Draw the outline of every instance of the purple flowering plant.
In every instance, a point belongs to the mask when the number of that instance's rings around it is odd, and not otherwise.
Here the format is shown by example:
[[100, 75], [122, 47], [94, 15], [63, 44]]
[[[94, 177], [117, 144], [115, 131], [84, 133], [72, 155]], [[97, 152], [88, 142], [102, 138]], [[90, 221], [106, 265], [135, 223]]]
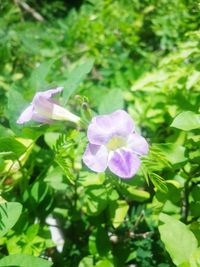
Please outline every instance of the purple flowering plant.
[[[124, 178], [124, 179], [133, 177], [137, 172], [141, 164], [140, 156], [147, 155], [149, 147], [146, 139], [135, 131], [135, 125], [130, 115], [125, 110], [118, 110], [108, 115], [101, 115], [94, 117], [88, 127], [87, 134], [89, 142], [83, 155], [83, 161], [88, 168], [95, 172], [103, 172], [108, 168], [113, 173], [119, 177]], [[58, 86], [57, 88], [48, 90], [43, 92], [37, 92], [34, 97], [30, 105], [22, 112], [17, 121], [18, 124], [23, 124], [31, 120], [41, 123], [51, 123], [55, 120], [71, 121], [75, 123], [80, 123], [80, 118], [61, 106], [57, 100], [53, 99], [53, 96], [62, 92], [63, 88]]]
[[133, 121], [129, 114], [123, 110], [118, 110], [108, 115], [97, 116], [93, 118], [88, 128], [87, 135], [89, 142], [85, 151], [83, 158], [84, 163], [88, 166], [88, 168], [96, 172], [104, 172], [107, 167], [116, 175], [122, 178], [130, 178], [134, 176], [138, 170], [141, 163], [140, 156], [148, 154], [148, 144], [145, 138], [135, 132], [135, 126]]
[[63, 88], [64, 87], [56, 87], [58, 88], [48, 90], [43, 92], [37, 92], [34, 97], [31, 103], [21, 114], [17, 121], [18, 124], [23, 124], [31, 120], [42, 123], [51, 123], [55, 120], [58, 120], [71, 121], [77, 124], [80, 120], [80, 118], [69, 111], [63, 107], [59, 105], [59, 102], [52, 97], [57, 94], [62, 92]]

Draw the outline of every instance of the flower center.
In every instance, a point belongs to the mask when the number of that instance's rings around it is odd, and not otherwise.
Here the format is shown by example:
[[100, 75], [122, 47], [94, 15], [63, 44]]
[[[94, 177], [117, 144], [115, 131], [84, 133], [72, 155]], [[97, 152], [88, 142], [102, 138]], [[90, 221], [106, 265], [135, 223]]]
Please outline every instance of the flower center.
[[126, 145], [126, 140], [124, 138], [117, 136], [113, 136], [108, 142], [106, 145], [107, 149], [113, 151], [111, 150], [115, 150], [122, 147]]

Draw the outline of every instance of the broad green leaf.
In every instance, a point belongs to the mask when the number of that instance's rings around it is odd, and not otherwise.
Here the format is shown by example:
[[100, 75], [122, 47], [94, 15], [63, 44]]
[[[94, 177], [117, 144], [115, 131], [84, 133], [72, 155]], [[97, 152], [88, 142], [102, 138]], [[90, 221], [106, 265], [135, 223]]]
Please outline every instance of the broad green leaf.
[[44, 134], [44, 139], [47, 145], [51, 148], [53, 148], [55, 146], [58, 139], [60, 135], [60, 133], [54, 132], [48, 132]]
[[91, 256], [86, 256], [88, 257], [84, 257], [80, 262], [78, 266], [79, 267], [93, 267], [94, 266], [93, 263], [93, 257]]
[[100, 185], [104, 183], [105, 179], [105, 174], [103, 173], [96, 173], [86, 172], [82, 172], [80, 177], [78, 181], [79, 183], [85, 187], [89, 186], [90, 185]]
[[200, 184], [197, 184], [192, 190], [192, 197], [193, 197], [195, 201], [200, 201]]
[[114, 266], [109, 260], [105, 259], [104, 260], [98, 261], [96, 265], [94, 266], [97, 267], [114, 267]]
[[36, 202], [37, 203], [38, 203], [42, 202], [48, 193], [49, 188], [47, 184], [46, 183], [42, 181], [37, 181], [39, 182], [34, 183], [33, 187], [31, 189], [31, 195]]
[[90, 235], [88, 245], [90, 254], [95, 256], [96, 255], [98, 254], [96, 244], [96, 238], [95, 233], [94, 233]]
[[63, 177], [63, 172], [59, 166], [55, 168], [49, 172], [48, 173], [44, 180], [47, 184], [48, 184], [54, 189], [59, 191], [63, 191], [67, 190], [68, 185], [67, 184], [64, 180]]
[[188, 267], [199, 267], [200, 265], [200, 248], [199, 248], [191, 255], [190, 260], [190, 266]]
[[55, 59], [50, 59], [52, 60], [46, 61], [42, 63], [34, 70], [33, 71], [30, 78], [30, 86], [32, 90], [36, 92], [39, 91], [46, 89], [48, 88], [44, 88], [48, 86], [47, 80], [46, 82], [46, 77], [48, 74], [53, 63], [54, 63]]
[[9, 159], [14, 159], [14, 160], [24, 153], [27, 147], [20, 142], [15, 139], [16, 138], [10, 137], [3, 137], [5, 138], [0, 138], [0, 152], [9, 152], [11, 153], [9, 157]]
[[17, 266], [22, 267], [48, 267], [52, 266], [52, 262], [50, 262], [46, 260], [32, 256], [33, 255], [19, 254], [17, 255], [10, 255], [0, 260], [0, 267], [9, 267], [17, 264]]
[[107, 193], [105, 189], [101, 187], [97, 186], [89, 186], [85, 191], [85, 196], [83, 206], [83, 210], [89, 215], [95, 216], [99, 214], [106, 208], [107, 204]]
[[107, 231], [102, 227], [98, 227], [96, 234], [96, 244], [97, 250], [99, 255], [102, 256], [102, 257], [107, 255], [110, 249], [110, 242]]
[[194, 86], [192, 85], [194, 85], [199, 81], [200, 77], [200, 72], [198, 71], [194, 71], [192, 75], [188, 76], [188, 81], [187, 79], [186, 87], [188, 90]]
[[139, 201], [137, 202], [142, 202], [149, 199], [150, 198], [150, 194], [148, 192], [141, 190], [137, 189], [133, 186], [129, 186], [122, 188], [122, 191], [125, 193], [126, 197], [132, 200]]
[[16, 122], [21, 113], [27, 106], [27, 104], [23, 97], [15, 88], [11, 88], [11, 89], [8, 94], [8, 116], [10, 124], [11, 129], [15, 132], [19, 133], [20, 131], [20, 127]]
[[200, 201], [196, 202], [192, 201], [190, 204], [191, 215], [195, 217], [200, 217]]
[[[19, 153], [22, 155], [18, 155], [17, 159], [16, 160], [16, 155], [13, 155], [13, 160], [11, 160], [12, 156], [12, 153], [9, 157], [9, 159], [4, 161], [5, 162], [5, 166], [3, 170], [3, 172], [7, 172], [14, 173], [18, 171], [26, 162], [33, 148], [33, 144], [34, 146], [33, 140], [29, 139], [18, 138], [14, 139], [25, 147], [25, 151], [23, 154]], [[15, 147], [16, 149], [16, 146]]]
[[109, 205], [109, 212], [112, 225], [116, 228], [120, 226], [123, 222], [129, 208], [129, 206], [126, 201], [122, 200], [117, 200], [119, 201], [111, 202]]
[[179, 183], [177, 181], [173, 180], [166, 180], [165, 183], [166, 187], [167, 185], [167, 190], [163, 192], [164, 191], [159, 191], [159, 189], [156, 193], [156, 196], [157, 200], [163, 203], [169, 200], [173, 203], [176, 203], [180, 201], [181, 197], [181, 187]]
[[167, 250], [171, 257], [174, 263], [174, 264], [179, 265], [190, 260], [191, 255], [196, 251], [198, 245], [197, 240], [194, 235], [188, 228], [187, 226], [178, 220], [170, 216], [163, 213], [161, 213], [159, 218], [160, 220], [163, 224], [159, 226], [159, 230], [161, 237], [161, 239], [165, 245], [166, 250]]
[[109, 200], [114, 201], [118, 200], [119, 199], [119, 195], [117, 191], [116, 189], [115, 191], [115, 189], [111, 187], [107, 192], [108, 192], [108, 194]]
[[191, 111], [186, 111], [181, 113], [172, 121], [171, 127], [177, 128], [185, 131], [189, 131], [191, 130], [200, 128], [200, 115], [198, 114], [196, 114]]
[[0, 125], [0, 134], [1, 138], [5, 137], [9, 137], [14, 136], [14, 133], [11, 131], [13, 130], [11, 130], [8, 128], [7, 128], [2, 125]]
[[156, 144], [156, 147], [160, 149], [162, 152], [162, 153], [171, 164], [174, 165], [182, 163], [186, 161], [188, 159], [185, 156], [185, 147], [178, 145], [174, 143], [167, 143], [165, 144]]
[[38, 233], [39, 229], [39, 224], [34, 224], [30, 226], [26, 232], [26, 236], [30, 243], [32, 240], [33, 240]]
[[102, 227], [100, 226], [94, 231], [93, 232], [91, 236], [90, 234], [89, 241], [89, 249], [91, 254], [93, 255], [97, 255], [97, 254], [101, 256], [102, 257], [107, 256], [110, 250], [110, 242], [107, 231]]
[[94, 60], [92, 59], [88, 59], [86, 62], [76, 67], [70, 74], [66, 82], [65, 82], [61, 84], [64, 88], [63, 95], [63, 103], [66, 104], [69, 98], [75, 91], [79, 85], [85, 77], [91, 70], [93, 66]]
[[0, 237], [4, 236], [15, 224], [19, 218], [20, 215], [22, 211], [22, 206], [20, 203], [14, 202], [8, 202], [6, 203], [0, 204]]
[[162, 208], [162, 212], [164, 213], [171, 214], [179, 214], [181, 211], [180, 206], [171, 202], [170, 200], [166, 200], [166, 201], [163, 206]]
[[122, 91], [118, 89], [113, 89], [107, 93], [102, 99], [98, 108], [99, 114], [106, 114], [111, 113], [117, 110], [118, 109], [123, 109], [124, 105], [123, 96]]

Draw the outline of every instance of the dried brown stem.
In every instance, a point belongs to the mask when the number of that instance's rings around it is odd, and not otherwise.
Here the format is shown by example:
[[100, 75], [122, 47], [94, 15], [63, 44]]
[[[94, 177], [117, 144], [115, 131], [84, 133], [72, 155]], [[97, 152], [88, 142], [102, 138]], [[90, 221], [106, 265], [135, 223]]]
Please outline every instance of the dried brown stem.
[[44, 21], [44, 19], [42, 15], [38, 13], [35, 9], [28, 5], [26, 2], [18, 0], [15, 0], [15, 3], [20, 6], [27, 12], [31, 14], [35, 19], [41, 22], [42, 21]]

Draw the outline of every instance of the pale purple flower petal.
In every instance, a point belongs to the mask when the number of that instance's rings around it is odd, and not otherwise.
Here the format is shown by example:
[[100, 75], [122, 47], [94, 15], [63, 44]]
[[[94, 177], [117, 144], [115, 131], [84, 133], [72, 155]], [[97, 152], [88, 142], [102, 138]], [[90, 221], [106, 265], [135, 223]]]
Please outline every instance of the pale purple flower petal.
[[32, 117], [32, 120], [40, 123], [46, 124], [50, 124], [54, 121], [51, 119], [49, 119], [39, 115], [36, 113], [34, 113]]
[[78, 123], [80, 121], [80, 117], [77, 116], [66, 109], [60, 106], [61, 105], [53, 104], [52, 112], [51, 117], [51, 119], [56, 120], [63, 120], [70, 121], [76, 123]]
[[55, 100], [50, 97], [52, 97], [56, 94], [60, 93], [63, 89], [62, 87], [58, 87], [58, 88], [49, 90], [44, 92], [40, 92], [36, 93], [30, 106], [31, 106], [31, 117], [30, 114], [30, 110], [28, 109], [25, 110], [17, 121], [17, 123], [24, 123], [30, 120], [32, 120], [43, 123], [50, 123], [54, 120], [64, 120], [71, 121], [77, 123], [80, 121], [80, 118], [59, 105], [58, 101]]
[[129, 150], [124, 149], [122, 148], [112, 152], [111, 156], [109, 155], [110, 158], [108, 162], [108, 166], [111, 171], [118, 176], [122, 178], [130, 178], [135, 175], [138, 170], [140, 166], [140, 160], [137, 155], [136, 155]]
[[[38, 95], [37, 94], [39, 94], [44, 97], [44, 98], [49, 99], [53, 96], [57, 94], [62, 92], [63, 91], [63, 87], [58, 87], [54, 89], [50, 89], [46, 91], [37, 92], [36, 95], [34, 98]], [[33, 100], [34, 102], [34, 99]]]
[[[43, 92], [37, 92], [34, 97], [32, 102], [36, 112], [40, 114], [41, 115], [45, 115], [51, 113], [53, 108], [54, 100], [50, 98], [56, 94], [60, 93], [63, 89], [63, 87], [59, 87], [55, 89], [51, 89]], [[58, 104], [57, 102], [56, 104]]]
[[87, 135], [90, 143], [87, 148], [84, 155], [83, 160], [90, 169], [94, 171], [104, 171], [108, 167], [113, 173], [122, 178], [130, 178], [134, 176], [138, 170], [140, 166], [141, 162], [139, 156], [148, 154], [148, 144], [145, 138], [144, 138], [138, 134], [134, 133], [135, 127], [132, 119], [127, 112], [122, 110], [118, 110], [109, 115], [97, 116], [93, 118], [88, 128]]
[[53, 107], [53, 103], [48, 100], [48, 98], [45, 98], [44, 94], [39, 92], [38, 94], [37, 92], [33, 100], [34, 109], [35, 113], [40, 114], [38, 115], [46, 117], [50, 118], [52, 113]]
[[104, 172], [107, 167], [108, 156], [108, 152], [105, 146], [101, 146], [90, 144], [89, 143], [84, 153], [83, 158], [84, 163], [92, 170], [96, 172]]
[[30, 121], [32, 119], [34, 111], [33, 105], [32, 104], [30, 105], [24, 110], [20, 116], [17, 121], [18, 124], [24, 124], [26, 122]]
[[88, 128], [88, 132], [87, 133], [90, 143], [98, 145], [102, 145], [107, 143], [111, 137], [115, 136], [119, 136], [126, 137], [134, 131], [134, 124], [132, 119], [128, 113], [122, 110], [118, 110], [108, 115], [97, 116], [93, 118]]
[[148, 154], [149, 146], [145, 138], [138, 134], [134, 133], [130, 135], [129, 136], [127, 142], [127, 147], [131, 149], [134, 152], [140, 155], [144, 155]]

